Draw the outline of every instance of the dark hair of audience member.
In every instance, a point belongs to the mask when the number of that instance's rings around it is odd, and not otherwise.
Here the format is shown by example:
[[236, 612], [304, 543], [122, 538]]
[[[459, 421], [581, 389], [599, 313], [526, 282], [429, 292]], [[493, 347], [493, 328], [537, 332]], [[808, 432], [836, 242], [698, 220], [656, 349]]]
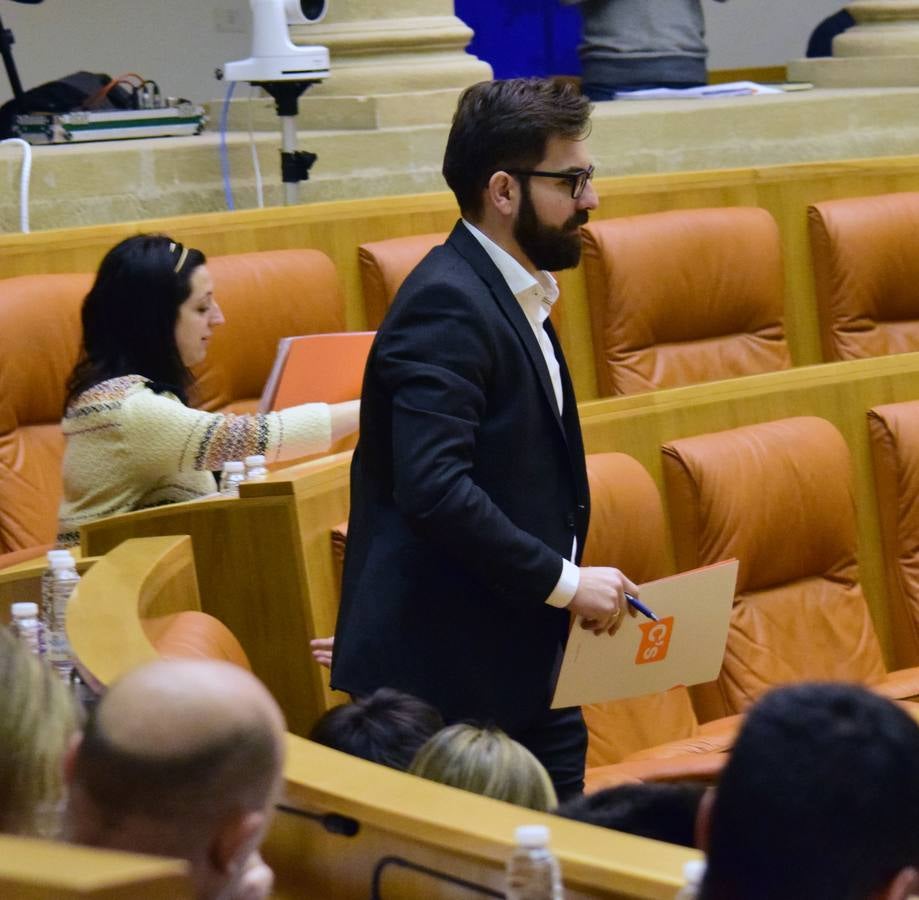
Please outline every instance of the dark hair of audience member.
[[886, 888], [903, 871], [919, 865], [919, 724], [893, 703], [856, 686], [814, 682], [777, 689], [764, 697], [749, 712], [717, 786], [708, 824], [708, 865], [699, 898], [714, 900], [743, 897], [747, 900], [867, 900]]
[[544, 158], [548, 140], [554, 136], [575, 140], [584, 139], [589, 131], [590, 103], [572, 83], [559, 79], [534, 79], [519, 78], [478, 83], [467, 88], [460, 98], [447, 141], [442, 172], [464, 215], [476, 220], [482, 209], [482, 193], [494, 172], [511, 169], [531, 169]]
[[191, 293], [190, 275], [207, 260], [198, 249], [184, 247], [167, 236], [158, 234], [140, 234], [125, 239], [110, 249], [103, 259], [81, 310], [83, 341], [81, 356], [68, 380], [66, 405], [88, 388], [114, 377], [138, 374], [170, 389], [184, 399], [193, 381], [193, 375], [182, 363], [175, 337], [179, 308]]
[[557, 812], [561, 816], [582, 822], [688, 847], [696, 847], [695, 830], [696, 818], [700, 802], [707, 788], [701, 783], [631, 783], [608, 788], [568, 801], [560, 806]]
[[420, 747], [444, 726], [442, 716], [432, 705], [414, 696], [389, 688], [380, 688], [373, 693], [327, 711], [314, 725], [309, 735], [310, 740], [337, 750], [399, 770], [406, 770]]

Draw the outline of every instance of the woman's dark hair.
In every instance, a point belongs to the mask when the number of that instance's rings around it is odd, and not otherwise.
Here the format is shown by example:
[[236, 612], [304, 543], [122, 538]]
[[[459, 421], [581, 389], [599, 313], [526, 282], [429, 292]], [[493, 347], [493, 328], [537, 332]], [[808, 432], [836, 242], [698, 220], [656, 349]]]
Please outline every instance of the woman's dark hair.
[[199, 250], [188, 248], [164, 235], [140, 234], [124, 240], [108, 251], [101, 263], [93, 285], [84, 301], [81, 314], [83, 334], [81, 357], [68, 380], [66, 406], [86, 389], [111, 378], [133, 374], [142, 376], [175, 392], [184, 399], [194, 378], [182, 362], [175, 340], [175, 329], [179, 308], [191, 293], [190, 278], [193, 271], [205, 262], [205, 255]]

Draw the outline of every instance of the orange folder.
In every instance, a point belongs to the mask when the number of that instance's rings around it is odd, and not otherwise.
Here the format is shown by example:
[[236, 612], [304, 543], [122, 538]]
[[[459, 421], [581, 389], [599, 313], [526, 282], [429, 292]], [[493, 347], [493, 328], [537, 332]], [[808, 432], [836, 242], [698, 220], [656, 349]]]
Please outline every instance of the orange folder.
[[296, 336], [281, 338], [273, 368], [263, 391], [259, 406], [259, 412], [273, 411], [308, 402], [336, 403], [360, 398], [364, 371], [375, 332], [346, 332]]

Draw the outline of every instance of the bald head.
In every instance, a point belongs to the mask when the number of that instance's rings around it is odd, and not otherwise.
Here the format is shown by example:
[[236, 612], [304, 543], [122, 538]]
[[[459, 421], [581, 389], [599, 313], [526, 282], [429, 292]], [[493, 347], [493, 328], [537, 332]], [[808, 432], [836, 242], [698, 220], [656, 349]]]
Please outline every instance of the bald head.
[[260, 732], [274, 737], [280, 746], [284, 728], [282, 713], [266, 688], [252, 675], [238, 666], [219, 661], [177, 660], [155, 662], [128, 673], [111, 688], [99, 705], [96, 716], [96, 726], [109, 742], [122, 752], [154, 760], [194, 756], [238, 736], [240, 732]]
[[[242, 668], [216, 661], [161, 661], [136, 669], [117, 682], [101, 700], [75, 754], [71, 771], [74, 794], [82, 794], [96, 814], [83, 820], [97, 834], [80, 834], [80, 822], [74, 823], [77, 841], [112, 847], [104, 835], [124, 829], [126, 821], [169, 821], [175, 834], [182, 823], [194, 822], [199, 833], [228, 815], [271, 807], [278, 786], [283, 757], [284, 720], [276, 703], [261, 683]], [[170, 848], [145, 848], [166, 853]]]

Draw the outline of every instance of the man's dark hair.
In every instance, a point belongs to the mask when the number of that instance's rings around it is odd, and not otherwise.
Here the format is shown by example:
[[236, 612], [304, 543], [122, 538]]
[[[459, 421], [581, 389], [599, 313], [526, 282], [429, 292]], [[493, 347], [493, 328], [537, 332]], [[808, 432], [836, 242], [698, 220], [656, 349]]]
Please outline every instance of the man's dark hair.
[[567, 818], [631, 834], [689, 847], [695, 847], [694, 835], [697, 812], [706, 786], [700, 783], [642, 783], [621, 785], [572, 799], [558, 808], [558, 814]]
[[92, 287], [84, 301], [81, 312], [83, 343], [81, 356], [67, 383], [67, 405], [85, 390], [111, 378], [128, 375], [144, 376], [162, 387], [168, 387], [184, 399], [194, 378], [182, 361], [175, 339], [175, 330], [180, 307], [191, 294], [191, 274], [207, 260], [201, 251], [185, 247], [165, 235], [141, 234], [127, 238], [109, 250], [101, 262]]
[[919, 865], [919, 725], [893, 703], [856, 686], [825, 683], [790, 686], [772, 691], [750, 710], [718, 785], [711, 814], [707, 873], [699, 896], [705, 900], [742, 897], [746, 900], [812, 900], [819, 897], [837, 900], [864, 900], [886, 885], [905, 867]]
[[446, 146], [442, 172], [464, 215], [475, 218], [481, 213], [483, 192], [493, 174], [498, 170], [534, 168], [544, 157], [548, 140], [553, 136], [576, 140], [586, 137], [589, 127], [590, 103], [571, 82], [558, 79], [522, 79], [482, 82], [466, 89], [460, 98]]
[[404, 771], [409, 767], [417, 751], [427, 740], [444, 727], [443, 719], [437, 709], [421, 699], [390, 688], [381, 688], [373, 693], [327, 711], [315, 724], [309, 735], [310, 740], [364, 759]]

